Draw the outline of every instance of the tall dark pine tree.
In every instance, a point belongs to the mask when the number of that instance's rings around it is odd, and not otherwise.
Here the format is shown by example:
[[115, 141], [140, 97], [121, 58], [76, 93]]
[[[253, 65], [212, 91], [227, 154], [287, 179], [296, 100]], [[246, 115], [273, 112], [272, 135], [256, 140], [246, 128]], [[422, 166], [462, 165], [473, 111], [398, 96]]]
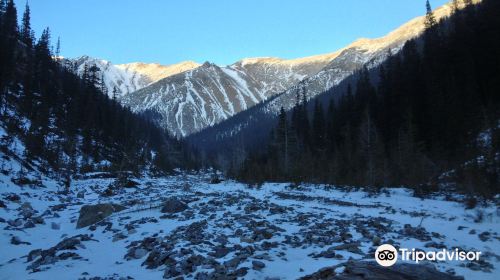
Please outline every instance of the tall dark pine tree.
[[429, 0], [427, 0], [426, 3], [426, 16], [425, 25], [427, 29], [429, 29], [433, 27], [437, 24], [437, 22], [431, 7]]
[[13, 0], [9, 0], [5, 6], [5, 11], [1, 14], [0, 39], [0, 104], [2, 103], [7, 85], [14, 73], [13, 73], [16, 57], [16, 49], [18, 35], [17, 20], [17, 10]]
[[25, 9], [22, 20], [20, 31], [20, 37], [22, 42], [29, 48], [31, 48], [33, 44], [33, 33], [31, 29], [30, 21], [30, 17], [31, 18], [29, 5], [26, 3]]
[[323, 106], [322, 106], [317, 99], [315, 102], [314, 109], [312, 124], [313, 143], [312, 141], [315, 152], [319, 153], [324, 152], [325, 146], [325, 119], [323, 110]]

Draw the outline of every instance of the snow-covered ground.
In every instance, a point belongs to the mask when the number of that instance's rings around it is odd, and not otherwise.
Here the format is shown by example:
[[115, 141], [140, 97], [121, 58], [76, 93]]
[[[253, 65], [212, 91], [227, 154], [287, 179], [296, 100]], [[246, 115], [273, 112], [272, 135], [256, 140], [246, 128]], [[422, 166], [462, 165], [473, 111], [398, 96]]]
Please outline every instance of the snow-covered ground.
[[[55, 181], [42, 178], [42, 187], [19, 186], [12, 183], [10, 175], [0, 175], [0, 201], [6, 205], [0, 208], [0, 279], [75, 279], [96, 277], [151, 279], [180, 275], [188, 279], [193, 278], [202, 279], [211, 273], [231, 274], [247, 279], [264, 279], [269, 276], [278, 279], [293, 279], [310, 274], [321, 268], [338, 264], [350, 259], [373, 259], [374, 242], [393, 243], [397, 247], [419, 248], [425, 250], [438, 250], [432, 247], [458, 248], [482, 251], [482, 257], [479, 263], [453, 261], [436, 263], [437, 269], [462, 275], [467, 279], [498, 279], [500, 273], [499, 210], [495, 204], [483, 205], [467, 211], [463, 204], [438, 195], [423, 199], [412, 196], [412, 192], [402, 188], [388, 189], [376, 194], [357, 189], [338, 188], [319, 185], [304, 185], [292, 188], [289, 184], [268, 183], [256, 189], [233, 181], [224, 181], [218, 184], [209, 184], [209, 175], [200, 173], [159, 178], [135, 179], [140, 185], [129, 188], [114, 188], [110, 196], [103, 195], [108, 186], [115, 183], [115, 178], [88, 178], [73, 181], [69, 195], [59, 192], [61, 188]], [[77, 229], [76, 224], [81, 206], [109, 202], [124, 205], [127, 209], [113, 214], [94, 226]], [[162, 213], [160, 203], [167, 198], [174, 198], [187, 204], [187, 209], [174, 213]], [[68, 246], [57, 245], [62, 239], [76, 237], [77, 242]], [[40, 254], [28, 254], [35, 249], [48, 250]], [[52, 252], [55, 257], [46, 257]]]

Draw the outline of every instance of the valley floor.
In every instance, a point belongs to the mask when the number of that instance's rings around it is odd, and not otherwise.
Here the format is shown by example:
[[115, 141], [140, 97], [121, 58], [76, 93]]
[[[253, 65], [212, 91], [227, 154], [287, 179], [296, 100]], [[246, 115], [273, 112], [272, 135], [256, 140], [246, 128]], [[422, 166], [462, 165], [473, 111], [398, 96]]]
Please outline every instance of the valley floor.
[[[232, 181], [224, 181], [218, 184], [209, 184], [209, 174], [182, 175], [160, 178], [141, 178], [137, 187], [116, 189], [114, 196], [103, 196], [104, 190], [116, 180], [112, 178], [92, 178], [74, 180], [70, 195], [61, 194], [55, 181], [45, 179], [42, 187], [21, 187], [12, 183], [9, 176], [0, 175], [0, 202], [6, 204], [0, 210], [0, 279], [88, 279], [97, 276], [112, 279], [157, 279], [181, 276], [188, 278], [207, 279], [208, 275], [229, 273], [247, 279], [293, 279], [313, 273], [322, 268], [344, 262], [350, 259], [373, 259], [374, 242], [388, 243], [393, 242], [396, 246], [429, 250], [458, 247], [465, 250], [478, 250], [482, 252], [481, 262], [439, 262], [434, 264], [440, 271], [453, 272], [468, 279], [498, 279], [500, 271], [499, 211], [497, 205], [482, 205], [472, 210], [466, 210], [463, 204], [438, 194], [424, 199], [413, 197], [411, 191], [403, 188], [386, 189], [376, 195], [359, 189], [336, 188], [319, 185], [304, 185], [294, 189], [287, 184], [267, 183], [257, 189]], [[109, 202], [123, 205], [128, 208], [112, 215], [93, 226], [75, 229], [81, 206]], [[187, 209], [174, 213], [162, 213], [160, 205], [165, 198], [175, 198], [187, 204]], [[30, 253], [34, 249], [46, 250]], [[65, 243], [59, 243], [69, 237]]]

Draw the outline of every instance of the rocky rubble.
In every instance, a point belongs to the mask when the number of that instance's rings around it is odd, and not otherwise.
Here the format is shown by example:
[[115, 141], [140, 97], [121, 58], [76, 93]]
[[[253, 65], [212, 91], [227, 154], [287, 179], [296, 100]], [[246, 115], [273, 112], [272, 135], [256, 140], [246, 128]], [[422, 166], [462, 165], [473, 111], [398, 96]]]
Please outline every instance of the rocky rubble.
[[45, 250], [41, 249], [37, 249], [30, 251], [27, 257], [27, 262], [32, 263], [27, 266], [27, 270], [31, 270], [32, 272], [36, 272], [41, 271], [41, 267], [45, 265], [50, 265], [55, 263], [61, 260], [65, 260], [69, 259], [78, 260], [83, 258], [76, 252], [67, 252], [70, 251], [75, 251], [79, 248], [85, 248], [85, 245], [81, 242], [88, 241], [98, 241], [92, 239], [90, 235], [83, 234], [64, 239], [55, 246]]
[[[313, 274], [299, 278], [302, 280], [381, 280], [459, 280], [464, 278], [460, 276], [456, 276], [438, 271], [434, 266], [429, 264], [425, 265], [409, 264], [405, 263], [396, 265], [389, 267], [383, 267], [374, 262], [354, 261], [350, 261], [336, 266], [324, 268]], [[337, 273], [340, 269], [342, 272]]]
[[[463, 206], [435, 199], [428, 202], [402, 192], [387, 191], [381, 194], [368, 194], [362, 191], [297, 185], [292, 188], [283, 184], [265, 184], [258, 189], [225, 180], [218, 184], [209, 184], [211, 178], [194, 176], [181, 179], [148, 179], [131, 188], [122, 188], [110, 197], [100, 195], [108, 186], [117, 182], [112, 178], [94, 178], [79, 182], [70, 194], [49, 193], [45, 194], [8, 193], [0, 195], [7, 208], [0, 208], [0, 224], [4, 233], [3, 245], [24, 253], [10, 256], [0, 266], [0, 272], [6, 272], [5, 268], [16, 265], [35, 273], [22, 278], [46, 278], [50, 275], [82, 269], [67, 279], [119, 279], [125, 277], [144, 279], [295, 279], [309, 274], [310, 279], [371, 279], [379, 274], [364, 274], [371, 266], [356, 261], [372, 259], [377, 245], [388, 243], [397, 247], [414, 246], [424, 250], [451, 249], [459, 245], [461, 250], [482, 250], [485, 256], [480, 261], [457, 263], [438, 263], [436, 271], [455, 273], [466, 277], [477, 276], [492, 280], [500, 259], [495, 253], [498, 235], [491, 223], [480, 224], [464, 215], [458, 215]], [[493, 220], [491, 208], [485, 219]], [[439, 228], [440, 224], [451, 224], [444, 228]], [[33, 238], [43, 234], [45, 239]], [[191, 187], [183, 188], [187, 181]]]

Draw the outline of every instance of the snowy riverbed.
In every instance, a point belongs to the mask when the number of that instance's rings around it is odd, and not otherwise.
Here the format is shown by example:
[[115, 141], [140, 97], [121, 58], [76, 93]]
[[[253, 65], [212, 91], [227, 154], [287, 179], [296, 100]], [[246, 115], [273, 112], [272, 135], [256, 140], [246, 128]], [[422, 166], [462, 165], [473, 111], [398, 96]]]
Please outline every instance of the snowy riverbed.
[[[224, 181], [218, 184], [209, 184], [209, 175], [201, 173], [157, 178], [134, 179], [140, 185], [128, 188], [115, 188], [109, 196], [104, 196], [106, 189], [115, 182], [115, 178], [90, 178], [74, 180], [69, 195], [60, 193], [57, 183], [45, 177], [42, 187], [19, 186], [14, 184], [7, 175], [0, 177], [0, 199], [6, 206], [0, 209], [0, 279], [75, 279], [96, 277], [151, 279], [181, 275], [188, 279], [196, 277], [200, 279], [216, 271], [226, 271], [245, 279], [293, 279], [313, 273], [322, 268], [342, 263], [349, 259], [373, 259], [374, 243], [393, 243], [396, 247], [417, 248], [424, 250], [436, 250], [444, 248], [482, 251], [481, 263], [452, 261], [434, 263], [439, 270], [455, 273], [469, 279], [498, 279], [500, 272], [499, 210], [495, 204], [483, 205], [467, 211], [464, 204], [436, 195], [423, 199], [412, 196], [412, 191], [402, 188], [387, 189], [375, 194], [359, 189], [336, 188], [319, 185], [303, 185], [294, 188], [287, 184], [267, 183], [256, 189], [233, 181]], [[93, 226], [77, 229], [76, 224], [81, 206], [112, 202], [128, 208], [112, 215]], [[28, 254], [35, 249], [48, 250], [64, 239], [87, 234], [89, 240], [83, 238], [74, 248], [57, 251], [60, 258], [48, 260], [46, 264], [34, 265], [36, 257], [28, 262]], [[175, 198], [187, 205], [187, 209], [176, 213], [161, 213], [160, 203], [166, 198]], [[169, 256], [166, 260], [152, 255], [152, 251]]]

